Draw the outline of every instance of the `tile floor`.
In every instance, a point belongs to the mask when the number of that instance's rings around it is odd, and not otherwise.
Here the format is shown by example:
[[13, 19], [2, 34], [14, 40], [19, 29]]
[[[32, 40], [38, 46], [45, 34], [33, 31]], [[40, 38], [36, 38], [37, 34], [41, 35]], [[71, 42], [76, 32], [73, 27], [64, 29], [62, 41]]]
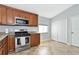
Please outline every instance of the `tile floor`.
[[23, 51], [16, 53], [12, 53], [8, 55], [78, 55], [79, 53], [79, 48], [74, 46], [70, 46], [65, 44], [54, 41], [47, 41], [45, 42], [41, 42], [41, 44], [39, 46], [33, 47]]

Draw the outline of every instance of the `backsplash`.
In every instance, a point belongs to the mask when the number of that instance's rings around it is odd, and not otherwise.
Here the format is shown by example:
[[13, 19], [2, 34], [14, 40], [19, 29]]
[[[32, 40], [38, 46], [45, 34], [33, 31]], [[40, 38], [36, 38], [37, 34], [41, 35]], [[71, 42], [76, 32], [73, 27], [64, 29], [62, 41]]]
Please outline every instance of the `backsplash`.
[[7, 28], [9, 32], [14, 32], [15, 30], [24, 29], [28, 31], [38, 32], [38, 27], [34, 27], [22, 26], [2, 26], [1, 24], [0, 28], [0, 32], [5, 32]]

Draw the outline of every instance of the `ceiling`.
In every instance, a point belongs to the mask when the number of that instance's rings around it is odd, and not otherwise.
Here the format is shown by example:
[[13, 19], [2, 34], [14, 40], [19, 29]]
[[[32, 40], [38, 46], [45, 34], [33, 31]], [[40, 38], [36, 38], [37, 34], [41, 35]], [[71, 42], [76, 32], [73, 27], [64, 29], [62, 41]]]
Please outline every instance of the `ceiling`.
[[5, 5], [19, 9], [27, 11], [34, 13], [39, 14], [39, 16], [48, 17], [46, 18], [51, 18], [57, 15], [67, 9], [71, 7], [73, 5], [71, 4], [5, 4]]

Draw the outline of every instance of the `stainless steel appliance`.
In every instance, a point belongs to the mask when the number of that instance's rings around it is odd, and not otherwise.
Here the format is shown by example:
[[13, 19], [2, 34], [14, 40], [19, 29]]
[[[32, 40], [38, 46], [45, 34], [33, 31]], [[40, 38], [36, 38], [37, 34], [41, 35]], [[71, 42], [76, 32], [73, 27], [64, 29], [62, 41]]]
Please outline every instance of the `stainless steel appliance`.
[[27, 19], [22, 18], [18, 17], [15, 17], [16, 21], [16, 23], [14, 24], [19, 25], [28, 25], [29, 24], [29, 20]]
[[30, 47], [30, 34], [26, 31], [22, 31], [24, 32], [15, 32], [15, 50], [16, 52], [24, 50]]

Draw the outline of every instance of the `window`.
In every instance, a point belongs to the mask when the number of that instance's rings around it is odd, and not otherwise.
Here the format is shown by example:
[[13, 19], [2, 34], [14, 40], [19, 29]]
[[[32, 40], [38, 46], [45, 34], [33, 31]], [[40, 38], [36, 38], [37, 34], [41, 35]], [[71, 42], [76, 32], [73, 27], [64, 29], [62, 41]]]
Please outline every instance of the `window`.
[[48, 33], [48, 26], [46, 25], [41, 25], [37, 26], [39, 27], [39, 33]]

